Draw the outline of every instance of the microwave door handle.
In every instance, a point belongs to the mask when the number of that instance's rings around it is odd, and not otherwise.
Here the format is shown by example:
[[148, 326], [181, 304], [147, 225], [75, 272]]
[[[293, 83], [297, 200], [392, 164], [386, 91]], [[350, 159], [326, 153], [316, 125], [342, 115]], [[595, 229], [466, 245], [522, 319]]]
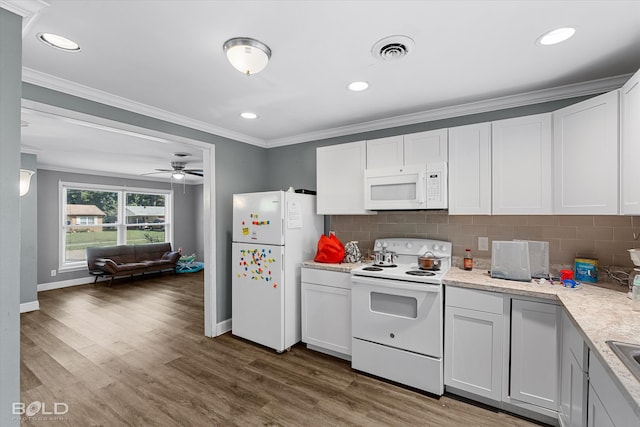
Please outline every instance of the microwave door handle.
[[424, 198], [426, 194], [426, 174], [422, 172], [420, 172], [419, 177], [419, 182], [418, 180], [419, 185], [418, 192], [418, 204], [421, 206], [425, 204], [425, 200]]

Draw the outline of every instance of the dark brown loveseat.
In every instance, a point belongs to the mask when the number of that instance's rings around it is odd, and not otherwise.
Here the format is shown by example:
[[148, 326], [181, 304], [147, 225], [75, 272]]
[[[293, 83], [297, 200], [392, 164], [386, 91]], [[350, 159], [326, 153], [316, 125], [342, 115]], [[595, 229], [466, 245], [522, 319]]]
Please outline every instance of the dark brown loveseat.
[[150, 244], [122, 245], [102, 247], [90, 247], [86, 248], [87, 263], [90, 274], [95, 276], [94, 283], [100, 275], [110, 277], [112, 282], [114, 276], [142, 274], [150, 272], [156, 272], [173, 270], [175, 273], [175, 268], [180, 257], [180, 253], [172, 251], [170, 243], [148, 243]]

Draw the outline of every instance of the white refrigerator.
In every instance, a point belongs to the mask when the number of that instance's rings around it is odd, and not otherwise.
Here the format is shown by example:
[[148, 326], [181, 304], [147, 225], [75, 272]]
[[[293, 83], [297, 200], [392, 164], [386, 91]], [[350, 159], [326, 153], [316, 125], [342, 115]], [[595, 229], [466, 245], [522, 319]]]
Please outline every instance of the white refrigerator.
[[232, 334], [282, 352], [301, 340], [301, 262], [314, 258], [318, 240], [324, 230], [324, 218], [316, 213], [316, 199], [313, 195], [279, 191], [271, 192], [235, 194], [233, 200], [232, 267]]

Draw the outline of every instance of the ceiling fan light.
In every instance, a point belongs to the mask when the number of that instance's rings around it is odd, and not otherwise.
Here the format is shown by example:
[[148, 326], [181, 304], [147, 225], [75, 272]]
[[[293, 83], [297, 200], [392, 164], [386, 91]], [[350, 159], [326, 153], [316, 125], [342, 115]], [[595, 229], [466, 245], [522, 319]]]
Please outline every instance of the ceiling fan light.
[[185, 173], [181, 170], [177, 170], [179, 171], [174, 171], [172, 174], [172, 178], [178, 180], [184, 179], [185, 175]]
[[254, 39], [243, 37], [228, 39], [224, 44], [223, 48], [229, 61], [234, 68], [248, 76], [262, 71], [266, 66], [271, 56], [271, 51], [269, 47], [263, 43]]

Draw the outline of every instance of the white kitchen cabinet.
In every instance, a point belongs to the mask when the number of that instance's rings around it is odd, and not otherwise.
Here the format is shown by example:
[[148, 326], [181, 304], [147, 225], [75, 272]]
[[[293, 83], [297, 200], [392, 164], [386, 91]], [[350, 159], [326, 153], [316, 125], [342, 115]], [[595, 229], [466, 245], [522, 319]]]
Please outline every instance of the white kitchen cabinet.
[[503, 341], [503, 299], [501, 294], [446, 286], [444, 370], [444, 383], [448, 390], [452, 388], [497, 401], [501, 400]]
[[427, 163], [448, 162], [448, 130], [446, 129], [440, 129], [409, 134], [404, 135], [404, 165], [410, 165]]
[[317, 215], [343, 215], [372, 213], [364, 209], [364, 171], [366, 167], [366, 141], [355, 142], [316, 148], [316, 178], [317, 200]]
[[447, 162], [448, 158], [448, 150], [447, 129], [440, 129], [436, 130], [376, 139], [367, 141], [367, 169], [395, 167], [409, 165], [423, 165], [427, 163], [438, 162]]
[[404, 166], [404, 159], [403, 136], [401, 135], [376, 139], [366, 141], [367, 167], [369, 169], [373, 169], [400, 166]]
[[492, 214], [552, 214], [552, 138], [551, 113], [547, 113], [497, 121], [492, 122]]
[[616, 426], [611, 419], [598, 395], [590, 384], [588, 395], [588, 412], [587, 410], [588, 427], [616, 427]]
[[585, 427], [587, 423], [587, 397], [588, 393], [587, 362], [587, 351], [581, 335], [565, 311], [563, 309], [561, 319], [561, 366], [559, 417], [564, 427]]
[[640, 209], [640, 176], [640, 168], [638, 164], [640, 157], [640, 106], [640, 70], [620, 89], [621, 139], [620, 143], [621, 151], [620, 155], [621, 177], [621, 213], [625, 215], [640, 215]]
[[481, 123], [451, 128], [449, 130], [449, 214], [491, 214], [491, 123]]
[[634, 411], [632, 405], [625, 394], [619, 389], [611, 375], [610, 371], [606, 369], [596, 355], [591, 352], [589, 359], [589, 382], [588, 425], [591, 427], [612, 426], [623, 427], [640, 425], [640, 418]]
[[302, 296], [301, 312], [302, 316], [302, 341], [306, 343], [308, 348], [326, 353], [349, 360], [351, 355], [351, 289], [350, 274], [346, 273], [308, 268], [301, 268]]
[[554, 144], [554, 214], [619, 214], [619, 139], [618, 135], [619, 123], [618, 91], [616, 90], [558, 110], [553, 113]]
[[511, 310], [510, 352], [509, 395], [504, 397], [511, 403], [522, 402], [557, 413], [558, 407], [559, 350], [558, 352], [560, 307], [553, 304], [526, 300], [512, 299]]

